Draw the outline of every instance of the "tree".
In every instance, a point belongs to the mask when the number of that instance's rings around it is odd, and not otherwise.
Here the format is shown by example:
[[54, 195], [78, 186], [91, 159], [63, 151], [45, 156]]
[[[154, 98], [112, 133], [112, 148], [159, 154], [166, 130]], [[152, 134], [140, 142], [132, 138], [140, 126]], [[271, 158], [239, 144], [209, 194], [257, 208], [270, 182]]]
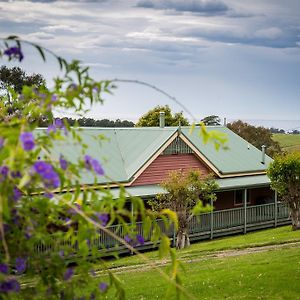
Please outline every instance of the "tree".
[[289, 207], [292, 220], [292, 226], [293, 230], [300, 230], [300, 152], [296, 152], [278, 156], [277, 156], [270, 166], [268, 170], [268, 175], [271, 181], [271, 186], [278, 194], [283, 202], [287, 203]]
[[273, 140], [272, 137], [272, 132], [268, 129], [260, 126], [256, 127], [240, 120], [239, 120], [232, 123], [228, 123], [227, 127], [237, 134], [256, 147], [260, 150], [261, 150], [262, 145], [266, 145], [266, 153], [272, 157], [276, 154], [277, 154], [281, 153], [281, 149], [279, 143]]
[[167, 192], [166, 194], [159, 194], [156, 199], [149, 202], [153, 210], [158, 211], [162, 209], [167, 208], [177, 213], [178, 219], [178, 228], [176, 240], [176, 248], [181, 249], [189, 246], [190, 242], [188, 232], [189, 222], [195, 213], [207, 211], [211, 209], [209, 205], [203, 206], [203, 203], [210, 203], [212, 201], [216, 200], [216, 196], [214, 192], [218, 187], [217, 182], [209, 175], [204, 177], [199, 171], [191, 170], [187, 172], [181, 170], [171, 171], [168, 177], [161, 185]]
[[183, 126], [185, 126], [189, 125], [189, 124], [188, 120], [184, 117], [182, 112], [176, 113], [173, 115], [169, 106], [165, 105], [166, 106], [156, 106], [154, 109], [150, 110], [139, 119], [135, 126], [138, 127], [158, 127], [159, 125], [159, 119], [160, 113], [161, 111], [165, 112], [165, 126], [179, 126], [179, 124]]
[[209, 115], [211, 116], [208, 116], [202, 119], [201, 122], [202, 122], [207, 126], [216, 126], [221, 125], [221, 120], [219, 116], [213, 115]]
[[9, 88], [13, 89], [16, 93], [20, 94], [22, 91], [23, 86], [33, 86], [37, 88], [42, 87], [40, 86], [45, 86], [45, 81], [44, 77], [40, 74], [36, 74], [28, 75], [19, 67], [17, 67], [9, 68], [4, 65], [2, 65], [0, 69], [0, 88], [8, 93], [9, 93]]

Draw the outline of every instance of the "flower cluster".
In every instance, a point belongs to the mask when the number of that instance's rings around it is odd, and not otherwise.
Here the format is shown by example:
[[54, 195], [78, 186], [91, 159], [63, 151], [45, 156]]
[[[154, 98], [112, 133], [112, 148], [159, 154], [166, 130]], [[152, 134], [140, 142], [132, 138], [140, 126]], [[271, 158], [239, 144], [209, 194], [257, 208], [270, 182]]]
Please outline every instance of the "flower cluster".
[[63, 155], [60, 155], [59, 161], [61, 169], [64, 170], [66, 170], [68, 166], [68, 162], [64, 157]]
[[47, 129], [47, 133], [50, 134], [50, 133], [54, 133], [58, 130], [63, 130], [65, 135], [67, 135], [67, 129], [64, 124], [64, 122], [60, 119], [58, 118], [54, 120], [54, 124], [49, 125]]
[[9, 279], [9, 280], [1, 282], [0, 283], [0, 291], [1, 293], [18, 292], [20, 291], [20, 286], [19, 282], [15, 279]]
[[137, 234], [134, 238], [128, 235], [125, 235], [124, 239], [127, 243], [132, 245], [134, 246], [139, 245], [143, 245], [145, 242], [145, 240], [143, 236], [139, 234]]
[[11, 47], [7, 49], [4, 51], [4, 55], [6, 55], [10, 58], [8, 59], [16, 58], [21, 62], [23, 60], [24, 56], [22, 52], [20, 47], [18, 47], [14, 46], [16, 47]]
[[30, 132], [22, 132], [20, 136], [20, 140], [22, 144], [22, 146], [25, 151], [29, 151], [33, 149], [35, 147], [35, 143], [33, 134]]
[[102, 226], [106, 226], [109, 221], [109, 214], [105, 213], [95, 213], [96, 216], [98, 220], [96, 221], [99, 221]]
[[85, 168], [89, 170], [92, 170], [97, 174], [101, 176], [104, 175], [104, 171], [102, 167], [98, 161], [99, 160], [97, 160], [93, 158], [89, 155], [85, 155], [84, 160]]
[[39, 161], [35, 162], [32, 168], [33, 172], [37, 173], [42, 179], [46, 188], [58, 188], [60, 185], [60, 179], [58, 175], [55, 171], [52, 165], [44, 161]]
[[9, 168], [6, 166], [0, 166], [0, 182], [4, 181], [7, 177], [9, 172]]

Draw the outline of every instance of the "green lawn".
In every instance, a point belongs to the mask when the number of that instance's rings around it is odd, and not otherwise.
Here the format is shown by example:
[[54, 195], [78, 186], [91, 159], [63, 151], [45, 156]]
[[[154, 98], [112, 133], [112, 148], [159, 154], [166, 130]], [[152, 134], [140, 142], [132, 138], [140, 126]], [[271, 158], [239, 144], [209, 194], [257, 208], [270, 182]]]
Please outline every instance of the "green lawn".
[[[219, 238], [214, 240], [208, 241], [204, 241], [193, 244], [188, 248], [178, 251], [179, 258], [191, 258], [196, 257], [205, 253], [209, 253], [222, 250], [233, 249], [241, 249], [251, 247], [270, 245], [281, 244], [289, 242], [300, 242], [300, 232], [294, 231], [291, 230], [291, 226], [285, 226], [281, 227], [249, 233], [245, 235], [238, 235], [230, 237]], [[128, 256], [130, 257], [125, 257], [119, 260], [110, 261], [108, 264], [112, 267], [118, 267], [131, 265], [138, 264], [144, 264], [144, 261], [137, 256]], [[158, 255], [157, 251], [153, 251], [144, 254], [152, 261], [156, 261]]]
[[[196, 262], [188, 263], [183, 263], [186, 271], [182, 277], [184, 288], [197, 299], [300, 299], [300, 248], [292, 248], [290, 249], [283, 249], [224, 258], [212, 258]], [[154, 271], [141, 269], [135, 272], [126, 272], [118, 275], [126, 287], [126, 299], [164, 299], [167, 283]], [[112, 294], [108, 294], [108, 299], [112, 298]], [[175, 299], [174, 293], [169, 299]]]
[[278, 142], [283, 149], [287, 151], [300, 151], [300, 135], [282, 134], [273, 134], [273, 139]]

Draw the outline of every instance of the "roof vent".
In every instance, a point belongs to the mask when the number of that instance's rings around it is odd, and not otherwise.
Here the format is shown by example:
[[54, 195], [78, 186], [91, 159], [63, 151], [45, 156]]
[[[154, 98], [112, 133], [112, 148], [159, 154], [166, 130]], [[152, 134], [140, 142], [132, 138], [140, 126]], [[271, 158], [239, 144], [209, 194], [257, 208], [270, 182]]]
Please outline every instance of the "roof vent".
[[165, 113], [164, 111], [160, 111], [159, 114], [159, 126], [160, 128], [164, 128], [165, 126]]
[[264, 145], [261, 146], [262, 150], [262, 158], [261, 163], [264, 164], [265, 164], [265, 156], [266, 146]]

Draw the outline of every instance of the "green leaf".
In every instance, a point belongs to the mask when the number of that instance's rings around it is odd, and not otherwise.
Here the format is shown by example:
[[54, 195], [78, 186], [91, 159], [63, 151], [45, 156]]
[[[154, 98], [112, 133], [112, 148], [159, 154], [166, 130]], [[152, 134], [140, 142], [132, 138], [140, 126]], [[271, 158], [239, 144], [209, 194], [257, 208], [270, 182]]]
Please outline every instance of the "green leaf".
[[178, 217], [176, 213], [176, 212], [173, 211], [169, 209], [163, 209], [161, 212], [161, 213], [166, 215], [171, 219], [175, 226], [176, 230], [178, 229]]
[[45, 63], [46, 61], [46, 59], [45, 54], [43, 50], [40, 46], [36, 45], [33, 46], [38, 50], [38, 51], [42, 58]]
[[161, 258], [165, 257], [169, 254], [170, 250], [170, 240], [166, 235], [162, 235], [161, 238], [159, 248], [159, 257]]

